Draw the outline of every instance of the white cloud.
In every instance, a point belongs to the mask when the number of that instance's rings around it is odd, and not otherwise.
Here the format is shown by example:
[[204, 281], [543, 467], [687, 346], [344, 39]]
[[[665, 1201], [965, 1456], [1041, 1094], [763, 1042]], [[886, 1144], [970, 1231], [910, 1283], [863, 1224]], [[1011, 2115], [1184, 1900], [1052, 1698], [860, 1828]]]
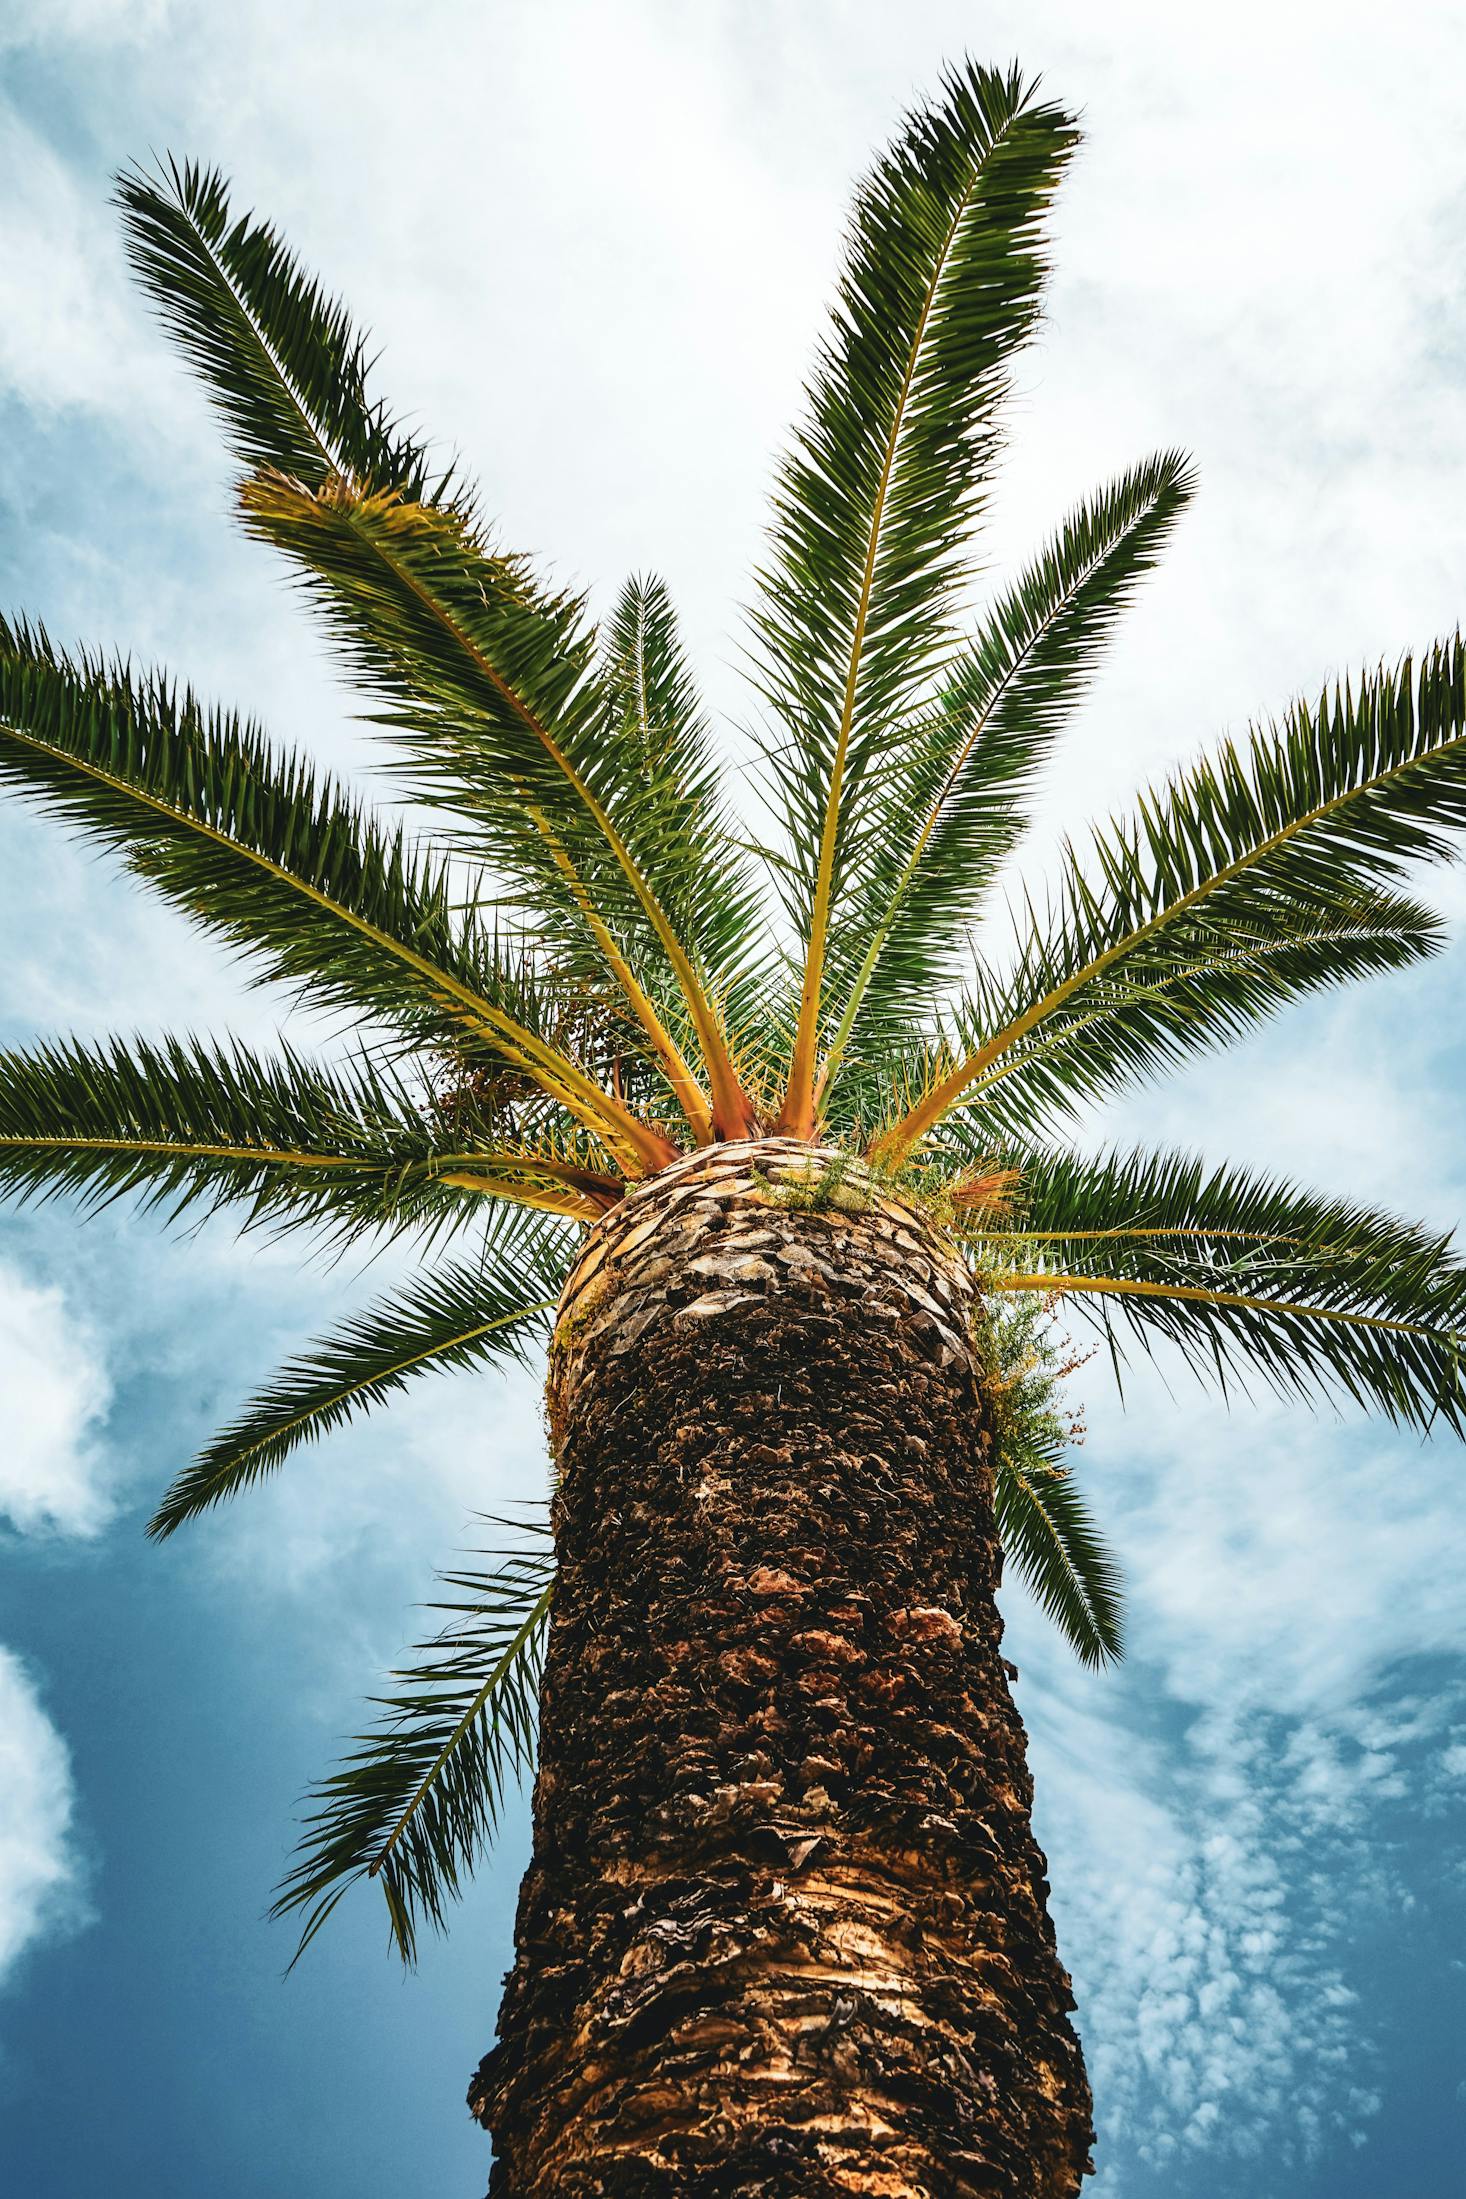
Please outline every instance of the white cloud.
[[1466, 1573], [1466, 1515], [1447, 1491], [1456, 1465], [1452, 1438], [1421, 1439], [1267, 1400], [1238, 1399], [1228, 1416], [1209, 1411], [1185, 1374], [1169, 1399], [1155, 1376], [1136, 1371], [1126, 1412], [1101, 1399], [1081, 1468], [1118, 1544], [1131, 1587], [1135, 1652], [1159, 1668], [1176, 1699], [1202, 1706], [1263, 1704], [1295, 1718], [1329, 1715], [1366, 1698], [1393, 1669], [1412, 1656], [1466, 1654], [1466, 1607], [1459, 1590]]
[[1164, 1750], [1073, 1704], [1047, 1714], [1034, 1759], [1047, 1796], [1044, 1818], [1056, 1888], [1054, 1908], [1062, 1944], [1075, 1970], [1101, 2135], [1096, 2199], [1112, 2199], [1119, 2185], [1106, 2168], [1121, 2148], [1160, 2168], [1197, 2154], [1271, 2158], [1293, 2169], [1314, 2156], [1326, 2134], [1360, 2128], [1362, 2111], [1343, 2078], [1356, 2079], [1369, 2050], [1360, 2040], [1356, 1997], [1341, 1968], [1343, 1923], [1329, 1872], [1359, 1857], [1325, 1849], [1309, 1811], [1293, 1799], [1259, 1729], [1224, 1723]]
[[[94, 1536], [107, 1524], [113, 1503], [106, 1455], [96, 1435], [112, 1395], [97, 1341], [58, 1288], [35, 1286], [10, 1263], [0, 1263], [0, 1394], [5, 1400], [4, 1442], [0, 1449], [0, 1517], [22, 1534]], [[13, 1651], [0, 1645], [0, 1983], [28, 1948], [45, 1936], [83, 1920], [78, 1864], [70, 1839], [74, 1791], [65, 1743], [41, 1706], [34, 1683]]]
[[7, 216], [0, 234], [0, 391], [18, 394], [44, 418], [67, 406], [103, 409], [137, 428], [140, 407], [156, 419], [159, 397], [146, 365], [145, 321], [128, 289], [110, 220], [45, 138], [9, 101], [0, 102], [0, 188]]
[[0, 27], [0, 46], [51, 45], [85, 40], [88, 45], [139, 44], [165, 26], [173, 0], [8, 0], [6, 16]]
[[1078, 1682], [1041, 1651], [1028, 1664], [1040, 1674], [1040, 1699], [1023, 1698], [1033, 1719], [1040, 1830], [1049, 1854], [1060, 1948], [1074, 1971], [1100, 2129], [1096, 2199], [1120, 2199], [1127, 2159], [1194, 2180], [1198, 2160], [1269, 2160], [1293, 2178], [1331, 2142], [1364, 2143], [1382, 2101], [1373, 2085], [1385, 2047], [1372, 2030], [1368, 1974], [1355, 1948], [1361, 1929], [1403, 1915], [1415, 1897], [1390, 1844], [1379, 1837], [1381, 1807], [1429, 1809], [1429, 1781], [1421, 1775], [1450, 1707], [1425, 1700], [1303, 1721], [1261, 1706], [1208, 1709], [1178, 1733], [1155, 1731], [1163, 1690]]
[[73, 1785], [66, 1746], [43, 1709], [34, 1684], [17, 1657], [0, 1646], [0, 1981], [4, 1980], [27, 1949], [41, 1936], [81, 1921], [84, 1909], [78, 1861], [71, 1840]]
[[5, 1399], [6, 1432], [0, 1454], [0, 1514], [22, 1533], [44, 1531], [92, 1537], [105, 1525], [113, 1506], [106, 1455], [96, 1432], [109, 1407], [110, 1386], [97, 1339], [67, 1304], [59, 1288], [34, 1286], [10, 1265], [0, 1264], [0, 1393]]

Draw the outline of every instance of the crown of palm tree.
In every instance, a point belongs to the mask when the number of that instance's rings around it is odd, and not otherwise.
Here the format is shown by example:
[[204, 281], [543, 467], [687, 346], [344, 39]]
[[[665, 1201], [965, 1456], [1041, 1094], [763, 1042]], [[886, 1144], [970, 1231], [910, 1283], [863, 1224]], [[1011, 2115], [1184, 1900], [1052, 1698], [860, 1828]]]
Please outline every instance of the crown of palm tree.
[[[163, 1536], [423, 1372], [503, 1361], [543, 1340], [582, 1226], [687, 1149], [775, 1132], [839, 1149], [934, 1205], [977, 1264], [997, 1341], [1018, 1321], [996, 1473], [1003, 1540], [1085, 1659], [1119, 1651], [1115, 1574], [1069, 1476], [1025, 1310], [1061, 1297], [1108, 1338], [1177, 1344], [1203, 1375], [1255, 1372], [1285, 1391], [1354, 1398], [1408, 1424], [1462, 1426], [1466, 1278], [1443, 1237], [1383, 1214], [1168, 1152], [1075, 1153], [1063, 1142], [1085, 1106], [1246, 1030], [1305, 992], [1437, 953], [1441, 926], [1398, 885], [1466, 822], [1466, 657], [1456, 641], [1327, 693], [1141, 794], [1132, 810], [1065, 848], [1042, 904], [1020, 897], [1006, 954], [976, 953], [971, 932], [1023, 831], [1037, 779], [1115, 623], [1192, 493], [1183, 455], [1154, 455], [1082, 505], [974, 625], [966, 609], [1009, 364], [1034, 327], [1044, 273], [1043, 220], [1077, 133], [1018, 76], [962, 66], [905, 126], [858, 192], [832, 319], [778, 483], [751, 623], [772, 846], [747, 843], [660, 581], [633, 578], [604, 622], [493, 541], [465, 484], [369, 394], [366, 342], [264, 223], [232, 215], [221, 177], [189, 165], [123, 176], [118, 194], [136, 271], [217, 406], [240, 462], [243, 523], [292, 560], [433, 821], [416, 842], [250, 726], [154, 676], [56, 649], [38, 627], [0, 624], [0, 775], [108, 847], [162, 895], [359, 1035], [344, 1063], [193, 1042], [45, 1046], [0, 1058], [0, 1179], [14, 1191], [241, 1210], [246, 1226], [460, 1241], [457, 1254], [304, 1352], [172, 1486], [151, 1525]], [[474, 1863], [510, 1774], [527, 1758], [554, 1553], [532, 1535], [486, 1573], [451, 1576], [450, 1622], [386, 1698], [381, 1720], [324, 1786], [281, 1902], [314, 1931], [356, 1876], [378, 1876], [404, 1954]]]

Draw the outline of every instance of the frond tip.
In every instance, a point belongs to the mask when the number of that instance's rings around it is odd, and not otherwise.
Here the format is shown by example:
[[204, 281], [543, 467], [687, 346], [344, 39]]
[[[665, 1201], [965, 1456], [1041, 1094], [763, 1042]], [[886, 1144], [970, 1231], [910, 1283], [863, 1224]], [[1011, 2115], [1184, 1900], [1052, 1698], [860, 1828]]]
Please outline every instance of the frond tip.
[[381, 1404], [421, 1375], [523, 1358], [532, 1343], [543, 1340], [569, 1261], [566, 1232], [512, 1208], [498, 1210], [475, 1260], [420, 1276], [398, 1294], [356, 1316], [282, 1369], [268, 1388], [173, 1483], [148, 1527], [158, 1539], [278, 1468], [297, 1448]]
[[297, 1961], [353, 1883], [376, 1879], [386, 1899], [391, 1939], [405, 1963], [414, 1962], [419, 1924], [425, 1919], [438, 1929], [496, 1827], [506, 1789], [533, 1761], [539, 1684], [556, 1569], [547, 1534], [524, 1548], [482, 1554], [498, 1560], [489, 1570], [441, 1575], [461, 1596], [430, 1607], [451, 1615], [443, 1632], [419, 1647], [420, 1659], [395, 1675], [390, 1694], [377, 1699], [383, 1715], [334, 1772], [315, 1789], [299, 1858], [281, 1886], [271, 1915], [304, 1916]]

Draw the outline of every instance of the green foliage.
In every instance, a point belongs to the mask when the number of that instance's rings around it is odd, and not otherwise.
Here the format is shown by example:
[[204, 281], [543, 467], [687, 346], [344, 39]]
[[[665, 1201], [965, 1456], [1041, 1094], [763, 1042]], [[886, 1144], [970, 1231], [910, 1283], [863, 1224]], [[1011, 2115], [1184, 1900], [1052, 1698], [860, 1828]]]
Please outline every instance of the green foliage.
[[516, 900], [580, 938], [585, 914], [575, 886], [621, 934], [643, 921], [632, 878], [616, 861], [607, 805], [641, 790], [634, 750], [607, 737], [605, 696], [592, 676], [596, 637], [580, 597], [541, 589], [524, 560], [498, 556], [459, 516], [405, 500], [393, 492], [360, 495], [334, 480], [313, 495], [283, 476], [265, 474], [245, 485], [247, 525], [290, 555], [343, 650], [349, 669], [371, 692], [412, 759], [419, 793], [430, 799], [448, 797], [465, 820], [464, 845], [511, 881]]
[[1244, 747], [1229, 742], [1139, 801], [1132, 816], [1095, 831], [1086, 849], [1068, 852], [1049, 919], [1032, 919], [1006, 978], [981, 979], [956, 1016], [959, 1065], [942, 1086], [934, 1120], [957, 1103], [982, 1109], [990, 1130], [1030, 1134], [1036, 1122], [1240, 1032], [1304, 992], [1351, 977], [1396, 969], [1441, 950], [1441, 921], [1419, 904], [1388, 889], [1419, 859], [1449, 855], [1466, 820], [1466, 654], [1459, 636], [1429, 653], [1417, 672], [1410, 659], [1325, 693], [1315, 710], [1299, 704], [1280, 728], [1254, 731]]
[[474, 1260], [421, 1274], [393, 1295], [351, 1318], [291, 1361], [170, 1487], [148, 1529], [159, 1538], [278, 1467], [296, 1448], [375, 1408], [420, 1375], [527, 1359], [532, 1347], [546, 1340], [555, 1303], [570, 1265], [565, 1226], [504, 1207], [491, 1219]]
[[441, 1579], [462, 1596], [428, 1607], [451, 1616], [434, 1639], [418, 1646], [418, 1660], [393, 1676], [392, 1692], [376, 1699], [383, 1716], [313, 1793], [302, 1855], [281, 1886], [273, 1914], [303, 1917], [299, 1957], [351, 1885], [364, 1877], [377, 1880], [385, 1894], [392, 1940], [405, 1961], [414, 1960], [418, 1927], [424, 1918], [438, 1927], [493, 1831], [507, 1785], [532, 1763], [538, 1691], [555, 1574], [553, 1550], [546, 1535], [543, 1545], [481, 1554], [496, 1561], [489, 1570], [442, 1574]]
[[939, 103], [915, 111], [857, 192], [830, 332], [818, 352], [803, 425], [775, 485], [771, 546], [754, 615], [758, 682], [775, 717], [769, 772], [797, 864], [777, 876], [801, 941], [813, 940], [831, 908], [838, 910], [882, 790], [882, 765], [928, 681], [951, 652], [950, 622], [971, 567], [970, 533], [986, 499], [998, 437], [996, 410], [1013, 352], [1033, 330], [1044, 271], [1041, 223], [1077, 133], [1059, 108], [1037, 102], [1022, 78], [966, 66], [948, 74]]
[[559, 1060], [554, 1042], [554, 1007], [543, 1004], [531, 965], [499, 956], [481, 931], [455, 916], [448, 872], [413, 851], [400, 828], [386, 832], [296, 756], [274, 754], [257, 729], [229, 715], [205, 711], [191, 693], [92, 658], [68, 659], [39, 630], [0, 623], [0, 781], [128, 859], [135, 873], [195, 921], [251, 955], [264, 976], [284, 982], [313, 1003], [395, 1027], [404, 1042], [524, 1069], [556, 1094], [578, 1096], [583, 1079]]
[[995, 603], [969, 646], [944, 673], [936, 702], [919, 714], [893, 755], [879, 808], [864, 837], [859, 874], [843, 909], [830, 967], [845, 1004], [826, 1064], [828, 1082], [849, 1038], [883, 1055], [891, 1035], [905, 1034], [919, 1019], [912, 1013], [967, 963], [971, 920], [1026, 825], [1028, 804], [1054, 743], [1080, 700], [1111, 632], [1190, 498], [1194, 483], [1185, 454], [1169, 451], [1132, 470], [1071, 516], [1058, 535]]
[[985, 1225], [975, 1237], [983, 1257], [999, 1256], [1040, 1288], [1052, 1290], [1114, 1341], [1117, 1323], [1147, 1350], [1163, 1338], [1178, 1346], [1194, 1371], [1224, 1383], [1255, 1377], [1287, 1395], [1352, 1400], [1412, 1426], [1466, 1428], [1461, 1348], [1466, 1332], [1466, 1267], [1452, 1252], [1450, 1238], [1385, 1213], [1181, 1154], [1125, 1151], [1092, 1158], [1060, 1151], [1022, 1155], [1017, 1226]]
[[428, 454], [366, 392], [370, 360], [365, 336], [354, 328], [344, 307], [323, 292], [269, 224], [231, 215], [226, 182], [218, 171], [169, 159], [152, 174], [134, 167], [119, 176], [116, 195], [132, 264], [168, 332], [203, 380], [225, 423], [232, 448], [247, 467], [274, 466], [313, 488], [340, 474], [420, 500], [431, 492]]
[[[764, 1194], [794, 1209], [909, 1198], [969, 1249], [982, 1287], [998, 1521], [1005, 1548], [1086, 1661], [1119, 1654], [1116, 1575], [1071, 1477], [1052, 1309], [1074, 1307], [1112, 1344], [1169, 1342], [1203, 1375], [1369, 1405], [1414, 1426], [1462, 1428], [1463, 1269], [1445, 1239], [1390, 1216], [1172, 1154], [1078, 1155], [1046, 1145], [1087, 1106], [1247, 1030], [1295, 997], [1438, 952], [1440, 922], [1400, 889], [1414, 864], [1451, 853], [1466, 819], [1466, 654], [1459, 639], [1343, 686], [1192, 765], [1062, 855], [1048, 895], [1018, 893], [1012, 953], [989, 965], [970, 946], [1060, 732], [1193, 488], [1185, 457], [1161, 452], [1082, 504], [964, 635], [972, 537], [990, 492], [1004, 382], [1040, 311], [1048, 205], [1076, 140], [1072, 122], [1018, 77], [962, 64], [903, 126], [858, 192], [833, 314], [776, 496], [752, 623], [774, 844], [755, 874], [662, 583], [630, 581], [603, 622], [489, 532], [465, 486], [371, 393], [366, 339], [264, 220], [235, 216], [218, 173], [176, 163], [118, 184], [130, 254], [164, 325], [211, 394], [241, 467], [244, 523], [287, 554], [395, 745], [398, 792], [427, 802], [436, 853], [237, 719], [121, 662], [59, 652], [37, 626], [0, 624], [0, 782], [124, 861], [170, 904], [354, 1035], [345, 1066], [192, 1041], [46, 1045], [0, 1058], [0, 1190], [98, 1203], [130, 1193], [173, 1213], [238, 1208], [247, 1227], [469, 1241], [292, 1360], [168, 1491], [153, 1527], [163, 1535], [426, 1372], [502, 1362], [538, 1339], [581, 1224], [692, 1146], [781, 1128], [837, 1157], [771, 1173]], [[356, 1877], [379, 1877], [402, 1953], [443, 1911], [490, 1833], [506, 1779], [528, 1760], [554, 1558], [536, 1545], [451, 1580], [450, 1626], [397, 1680], [378, 1723], [319, 1792], [304, 1851], [280, 1896], [310, 1937]]]
[[92, 1049], [71, 1041], [0, 1055], [0, 1190], [23, 1199], [72, 1194], [93, 1210], [134, 1191], [175, 1217], [192, 1208], [206, 1215], [230, 1204], [244, 1207], [244, 1226], [323, 1228], [335, 1237], [380, 1228], [417, 1230], [448, 1208], [466, 1220], [476, 1202], [440, 1180], [450, 1155], [397, 1080], [365, 1063], [329, 1069], [284, 1050], [267, 1061], [235, 1042], [227, 1047], [174, 1038], [160, 1043], [112, 1040]]
[[872, 1180], [870, 1172], [848, 1148], [811, 1159], [807, 1167], [785, 1162], [766, 1171], [755, 1166], [751, 1173], [757, 1194], [772, 1206], [795, 1212], [866, 1212], [871, 1202]]
[[976, 1334], [986, 1374], [985, 1393], [992, 1419], [991, 1459], [996, 1517], [1002, 1544], [1036, 1599], [1068, 1639], [1082, 1663], [1094, 1666], [1117, 1660], [1122, 1653], [1123, 1627], [1119, 1574], [1074, 1483], [1068, 1459], [1083, 1430], [1065, 1397], [1065, 1383], [1081, 1363], [1056, 1323], [1050, 1299], [1036, 1292], [990, 1299]]
[[625, 754], [628, 773], [639, 775], [647, 869], [678, 936], [696, 942], [700, 963], [724, 1008], [728, 1026], [737, 1035], [755, 1011], [759, 980], [769, 958], [756, 891], [726, 809], [725, 777], [714, 748], [712, 731], [684, 652], [666, 584], [651, 575], [628, 580], [614, 604], [602, 633], [602, 673], [609, 707], [609, 739]]

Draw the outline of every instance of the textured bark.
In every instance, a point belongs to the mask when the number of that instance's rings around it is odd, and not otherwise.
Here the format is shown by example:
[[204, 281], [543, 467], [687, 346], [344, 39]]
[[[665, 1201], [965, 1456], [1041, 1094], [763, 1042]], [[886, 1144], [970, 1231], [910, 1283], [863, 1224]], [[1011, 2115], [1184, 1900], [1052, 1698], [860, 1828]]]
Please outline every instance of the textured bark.
[[548, 1386], [561, 1566], [545, 1678], [534, 1840], [496, 2048], [476, 2073], [469, 2102], [498, 2144], [491, 2199], [763, 2195], [1058, 2199], [1078, 2191], [1091, 2139], [1089, 2094], [1045, 1903], [1044, 1860], [1031, 1834], [1023, 1729], [1010, 1698], [994, 1595], [999, 1572], [966, 1274], [929, 1226], [900, 1202], [837, 1172], [814, 1200], [785, 1174], [829, 1165], [808, 1147], [768, 1140], [707, 1149], [639, 1188], [594, 1228], [562, 1302]]

